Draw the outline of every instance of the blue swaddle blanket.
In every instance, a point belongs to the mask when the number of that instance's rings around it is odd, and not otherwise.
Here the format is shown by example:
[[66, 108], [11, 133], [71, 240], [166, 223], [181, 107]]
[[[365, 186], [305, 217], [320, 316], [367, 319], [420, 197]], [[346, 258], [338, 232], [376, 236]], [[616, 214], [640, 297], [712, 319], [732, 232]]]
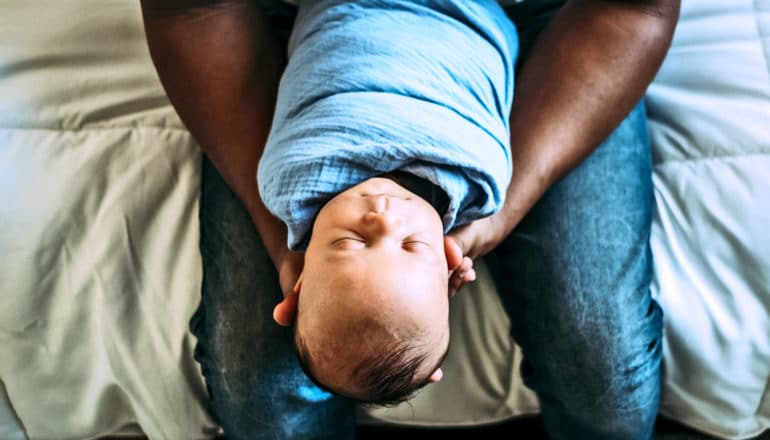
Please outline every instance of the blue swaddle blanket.
[[288, 247], [302, 250], [307, 244], [314, 220], [321, 207], [337, 194], [372, 177], [398, 170], [419, 176], [442, 188], [449, 197], [449, 207], [442, 215], [445, 231], [496, 212], [501, 207], [512, 168], [509, 147], [508, 119], [513, 95], [514, 62], [519, 47], [514, 27], [496, 1], [438, 0], [323, 0], [301, 2], [289, 45], [289, 62], [281, 81], [273, 124], [258, 171], [259, 191], [268, 209], [288, 226]]

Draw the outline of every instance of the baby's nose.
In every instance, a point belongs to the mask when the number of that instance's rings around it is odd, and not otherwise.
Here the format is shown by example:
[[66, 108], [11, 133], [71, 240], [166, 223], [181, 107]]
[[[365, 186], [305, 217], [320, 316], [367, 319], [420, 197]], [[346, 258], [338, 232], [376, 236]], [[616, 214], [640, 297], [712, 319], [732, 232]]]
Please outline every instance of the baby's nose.
[[404, 223], [404, 219], [401, 215], [396, 215], [386, 210], [378, 212], [374, 211], [369, 212], [364, 215], [364, 221], [369, 228], [374, 232], [381, 234], [386, 234], [398, 230]]

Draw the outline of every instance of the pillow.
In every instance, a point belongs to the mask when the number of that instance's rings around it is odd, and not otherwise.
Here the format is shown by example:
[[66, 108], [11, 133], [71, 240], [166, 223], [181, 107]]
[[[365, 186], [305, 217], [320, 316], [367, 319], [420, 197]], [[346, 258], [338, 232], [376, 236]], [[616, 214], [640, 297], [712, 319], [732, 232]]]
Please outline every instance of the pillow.
[[30, 438], [94, 438], [140, 425], [150, 438], [203, 438], [217, 431], [205, 408], [206, 390], [191, 352], [195, 342], [188, 330], [188, 320], [199, 300], [201, 276], [197, 218], [200, 158], [198, 149], [170, 106], [151, 65], [144, 38], [138, 2], [131, 0], [96, 1], [90, 0], [35, 2], [4, 1], [0, 6], [0, 200], [0, 358], [0, 377], [16, 415]]

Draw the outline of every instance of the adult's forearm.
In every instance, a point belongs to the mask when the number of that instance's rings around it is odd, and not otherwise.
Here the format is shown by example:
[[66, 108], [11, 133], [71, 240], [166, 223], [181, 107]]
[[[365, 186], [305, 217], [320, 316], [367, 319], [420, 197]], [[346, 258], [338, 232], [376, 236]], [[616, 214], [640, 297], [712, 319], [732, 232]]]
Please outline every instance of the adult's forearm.
[[151, 55], [168, 96], [183, 121], [227, 182], [246, 206], [259, 231], [268, 252], [276, 263], [286, 248], [286, 231], [284, 225], [267, 211], [258, 194], [256, 171], [269, 130], [274, 108], [278, 82], [283, 66], [282, 57], [278, 46], [267, 30], [267, 24], [253, 1], [181, 0], [141, 0], [147, 38]]
[[668, 49], [678, 16], [679, 1], [621, 1], [575, 0], [567, 3], [540, 34], [518, 75], [514, 102], [510, 119], [512, 156], [514, 165], [514, 175], [508, 188], [504, 208], [493, 219], [500, 236], [506, 236], [532, 207], [551, 185], [575, 167], [603, 141], [639, 101], [655, 75]]

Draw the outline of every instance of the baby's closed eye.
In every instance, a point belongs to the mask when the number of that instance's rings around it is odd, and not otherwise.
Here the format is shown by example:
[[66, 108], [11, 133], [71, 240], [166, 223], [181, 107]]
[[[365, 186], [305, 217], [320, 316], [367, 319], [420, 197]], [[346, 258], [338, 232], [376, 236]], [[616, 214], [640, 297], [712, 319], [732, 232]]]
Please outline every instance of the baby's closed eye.
[[360, 249], [366, 247], [366, 240], [360, 237], [347, 236], [336, 239], [332, 242], [332, 246], [337, 249], [345, 250]]
[[408, 240], [404, 241], [402, 247], [406, 250], [410, 252], [418, 252], [426, 249], [430, 249], [431, 247], [427, 242], [416, 240]]

